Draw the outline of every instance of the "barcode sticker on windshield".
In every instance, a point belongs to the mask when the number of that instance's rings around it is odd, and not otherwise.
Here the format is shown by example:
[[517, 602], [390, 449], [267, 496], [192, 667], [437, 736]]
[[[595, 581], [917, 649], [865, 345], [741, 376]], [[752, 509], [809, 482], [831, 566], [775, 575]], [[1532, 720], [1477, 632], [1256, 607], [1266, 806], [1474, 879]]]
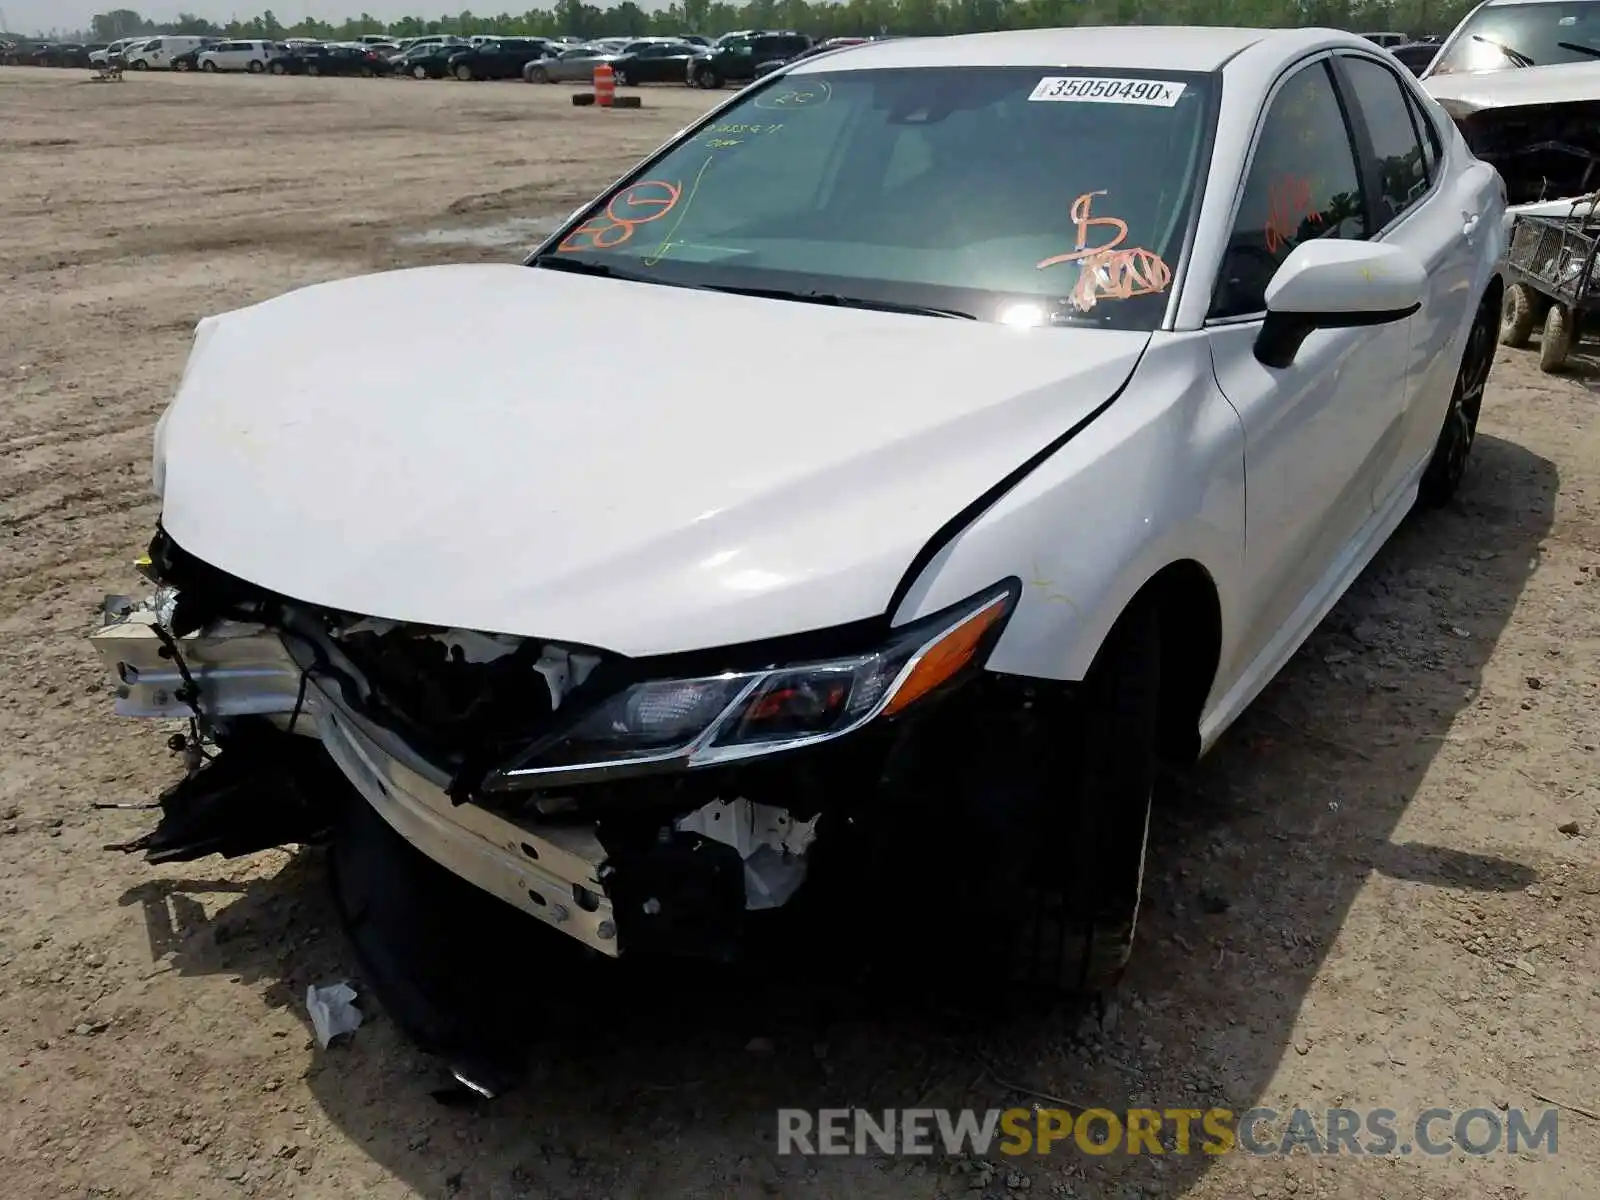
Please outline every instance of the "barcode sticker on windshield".
[[1183, 82], [1135, 78], [1087, 77], [1044, 77], [1029, 96], [1030, 101], [1131, 104], [1148, 106], [1173, 107], [1184, 92], [1186, 86]]

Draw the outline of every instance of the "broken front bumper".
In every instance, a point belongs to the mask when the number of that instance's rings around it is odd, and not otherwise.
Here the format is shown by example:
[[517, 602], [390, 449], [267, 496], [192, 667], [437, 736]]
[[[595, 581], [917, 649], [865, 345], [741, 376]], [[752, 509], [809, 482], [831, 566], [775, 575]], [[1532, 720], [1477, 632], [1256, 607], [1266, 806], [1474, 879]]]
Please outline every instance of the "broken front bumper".
[[156, 610], [123, 604], [90, 639], [118, 680], [116, 712], [129, 717], [185, 719], [201, 712], [210, 721], [263, 716], [289, 731], [318, 738], [353, 787], [404, 840], [447, 870], [590, 947], [613, 957], [619, 952], [614, 903], [601, 877], [607, 855], [589, 827], [531, 828], [473, 804], [454, 805], [445, 792], [446, 779], [391, 734], [354, 713], [304, 674], [280, 635], [259, 625], [224, 623], [174, 641], [161, 630]]

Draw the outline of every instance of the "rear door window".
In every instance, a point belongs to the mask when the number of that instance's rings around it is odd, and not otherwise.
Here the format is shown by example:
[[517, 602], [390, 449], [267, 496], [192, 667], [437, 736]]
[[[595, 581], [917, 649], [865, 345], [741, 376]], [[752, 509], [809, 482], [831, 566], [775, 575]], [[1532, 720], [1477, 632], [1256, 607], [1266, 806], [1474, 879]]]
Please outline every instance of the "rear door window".
[[1344, 56], [1339, 60], [1364, 119], [1377, 161], [1379, 181], [1379, 229], [1400, 218], [1423, 198], [1429, 187], [1429, 178], [1422, 145], [1398, 75], [1387, 67], [1364, 57]]

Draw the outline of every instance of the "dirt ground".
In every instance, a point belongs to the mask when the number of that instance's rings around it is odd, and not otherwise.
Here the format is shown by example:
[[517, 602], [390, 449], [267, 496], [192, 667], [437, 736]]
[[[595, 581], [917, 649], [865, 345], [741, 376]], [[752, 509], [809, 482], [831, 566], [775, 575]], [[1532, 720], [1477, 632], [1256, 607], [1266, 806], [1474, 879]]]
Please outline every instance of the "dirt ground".
[[[638, 985], [585, 1023], [607, 976], [549, 981], [548, 1048], [529, 1086], [484, 1109], [454, 1110], [434, 1100], [435, 1069], [377, 1012], [348, 1045], [317, 1051], [303, 1011], [304, 988], [353, 974], [311, 851], [155, 869], [101, 847], [142, 833], [148, 813], [92, 810], [93, 802], [142, 802], [179, 773], [158, 729], [112, 717], [108, 683], [84, 638], [102, 595], [139, 586], [130, 566], [158, 515], [147, 486], [151, 428], [176, 383], [196, 318], [320, 280], [391, 265], [515, 258], [524, 243], [705, 107], [708, 97], [682, 88], [647, 89], [642, 113], [573, 110], [565, 88], [409, 82], [143, 76], [97, 86], [78, 73], [0, 70], [0, 1098], [0, 1168], [10, 1196], [491, 1198], [1076, 1196], [1104, 1197], [1594, 1198], [1600, 1177], [1600, 840], [1600, 449], [1595, 370], [1541, 377], [1527, 352], [1501, 351], [1464, 493], [1451, 509], [1410, 520], [1266, 695], [1201, 768], [1168, 789], [1156, 828], [1142, 941], [1116, 1008], [956, 1029], [866, 1004], [852, 1011]], [[775, 1108], [1027, 1105], [1019, 1086], [1091, 1106], [1362, 1108], [1488, 1110], [1565, 1104], [1556, 1154], [1290, 1158], [1057, 1154], [979, 1166], [962, 1161], [778, 1157]], [[948, 971], [965, 974], [962, 947], [950, 947]]]

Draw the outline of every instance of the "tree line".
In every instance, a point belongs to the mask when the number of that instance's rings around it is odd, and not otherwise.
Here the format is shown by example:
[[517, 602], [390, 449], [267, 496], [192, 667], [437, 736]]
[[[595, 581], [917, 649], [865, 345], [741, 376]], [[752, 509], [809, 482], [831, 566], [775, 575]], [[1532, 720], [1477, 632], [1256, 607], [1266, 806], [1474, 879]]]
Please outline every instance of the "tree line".
[[405, 37], [433, 34], [604, 37], [719, 33], [748, 28], [794, 29], [820, 37], [877, 35], [928, 36], [1005, 29], [1088, 25], [1159, 24], [1267, 27], [1324, 26], [1361, 31], [1393, 30], [1417, 35], [1448, 32], [1474, 5], [1474, 0], [824, 0], [750, 0], [742, 4], [713, 0], [679, 0], [649, 12], [632, 0], [602, 8], [579, 0], [558, 0], [553, 8], [490, 16], [467, 11], [432, 19], [416, 16], [387, 22], [366, 14], [337, 23], [309, 17], [286, 25], [270, 9], [252, 18], [219, 23], [187, 13], [161, 23], [127, 8], [96, 15], [82, 40], [106, 41], [142, 34], [166, 33], [280, 40], [291, 36], [346, 41], [369, 33]]

